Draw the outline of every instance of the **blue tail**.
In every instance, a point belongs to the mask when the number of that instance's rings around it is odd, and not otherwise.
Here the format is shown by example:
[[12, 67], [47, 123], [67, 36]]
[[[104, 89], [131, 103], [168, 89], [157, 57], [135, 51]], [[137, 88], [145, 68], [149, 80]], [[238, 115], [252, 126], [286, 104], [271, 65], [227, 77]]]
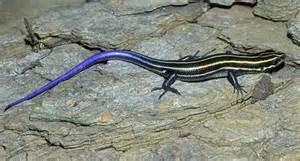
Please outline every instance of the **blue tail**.
[[58, 77], [54, 80], [49, 82], [43, 86], [35, 90], [31, 93], [20, 99], [7, 105], [4, 110], [5, 111], [16, 105], [21, 103], [27, 100], [29, 100], [45, 92], [46, 92], [56, 86], [60, 83], [67, 80], [71, 78], [82, 71], [98, 63], [103, 63], [107, 62], [105, 60], [101, 61], [104, 57], [100, 56], [102, 54], [96, 54], [88, 58], [65, 73]]
[[7, 107], [3, 110], [5, 111], [16, 105], [21, 103], [27, 100], [29, 100], [49, 90], [58, 85], [58, 84], [71, 78], [82, 71], [87, 69], [92, 66], [99, 63], [107, 63], [108, 60], [118, 60], [128, 62], [139, 66], [160, 75], [162, 75], [165, 73], [163, 68], [155, 63], [162, 62], [162, 60], [155, 59], [132, 51], [122, 50], [114, 50], [112, 51], [107, 51], [99, 53], [96, 54], [91, 56], [65, 73], [61, 75], [52, 81], [49, 82], [43, 86], [35, 90], [31, 93], [24, 97], [6, 106]]

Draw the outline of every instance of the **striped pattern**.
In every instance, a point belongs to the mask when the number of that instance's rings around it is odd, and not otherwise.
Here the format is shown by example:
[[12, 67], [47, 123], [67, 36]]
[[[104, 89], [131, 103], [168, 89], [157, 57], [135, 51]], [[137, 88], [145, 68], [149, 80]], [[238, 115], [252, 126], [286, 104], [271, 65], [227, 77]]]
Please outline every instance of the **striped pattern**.
[[124, 54], [124, 51], [122, 51], [119, 56], [113, 58], [108, 60], [120, 60], [129, 62], [144, 68], [148, 70], [164, 77], [168, 77], [168, 73], [177, 73], [177, 79], [182, 81], [189, 82], [196, 82], [208, 80], [210, 79], [226, 77], [227, 75], [227, 71], [234, 71], [238, 75], [253, 73], [270, 72], [275, 71], [281, 68], [284, 64], [285, 54], [277, 52], [272, 51], [260, 53], [256, 55], [251, 55], [221, 54], [217, 54], [201, 58], [190, 60], [164, 60], [156, 59], [149, 57], [130, 51]]
[[7, 105], [5, 109], [6, 110], [27, 100], [29, 100], [51, 89], [64, 81], [65, 81], [96, 64], [105, 63], [111, 60], [118, 60], [128, 62], [134, 64], [159, 75], [163, 77], [167, 80], [172, 76], [178, 80], [189, 82], [196, 82], [219, 78], [227, 77], [228, 72], [233, 73], [236, 75], [240, 75], [250, 73], [271, 72], [280, 69], [284, 64], [285, 54], [271, 51], [265, 52], [250, 56], [230, 54], [217, 54], [205, 57], [182, 60], [162, 60], [149, 57], [132, 51], [118, 50], [114, 50], [112, 51], [107, 51], [93, 55], [88, 58], [65, 73], [59, 76], [55, 79], [42, 86], [20, 99]]

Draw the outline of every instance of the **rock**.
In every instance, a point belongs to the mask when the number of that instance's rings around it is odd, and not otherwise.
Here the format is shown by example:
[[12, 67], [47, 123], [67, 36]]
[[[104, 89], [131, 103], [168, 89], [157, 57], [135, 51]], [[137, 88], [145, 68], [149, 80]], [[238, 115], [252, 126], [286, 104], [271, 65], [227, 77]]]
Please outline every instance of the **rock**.
[[[198, 18], [198, 22], [200, 25], [207, 26], [218, 29], [222, 32], [219, 36], [220, 40], [224, 41], [230, 48], [235, 48], [236, 50], [249, 52], [253, 53], [268, 49], [271, 49], [282, 52], [287, 53], [293, 58], [298, 59], [299, 57], [298, 50], [299, 52], [300, 48], [288, 40], [287, 33], [286, 24], [280, 22], [276, 22], [276, 23], [263, 20], [252, 15], [250, 8], [246, 8], [241, 6], [234, 6], [231, 13], [229, 10], [216, 8], [207, 12], [203, 17]], [[219, 15], [225, 15], [223, 16], [217, 16]]]
[[261, 79], [259, 80], [255, 86], [251, 95], [251, 100], [252, 98], [251, 102], [253, 103], [259, 100], [263, 100], [265, 99], [272, 94], [273, 94], [273, 83], [271, 82], [271, 78], [267, 75], [263, 75]]
[[31, 51], [31, 47], [25, 44], [24, 40], [26, 37], [27, 31], [26, 31], [23, 19], [24, 17], [31, 19], [32, 17], [36, 17], [40, 15], [51, 8], [66, 6], [78, 6], [82, 4], [86, 0], [62, 0], [54, 2], [50, 1], [28, 0], [24, 0], [26, 1], [21, 1], [17, 3], [13, 1], [6, 1], [0, 2], [0, 15], [2, 15], [0, 18], [1, 25], [0, 26], [0, 56], [3, 58], [19, 58], [24, 56]]
[[118, 15], [131, 14], [147, 12], [155, 10], [155, 9], [164, 7], [169, 6], [178, 6], [187, 5], [189, 2], [189, 0], [166, 0], [162, 1], [158, 0], [153, 0], [149, 1], [145, 0], [94, 0], [94, 2], [96, 1], [101, 3], [101, 4], [105, 6], [105, 8], [110, 9], [113, 13]]
[[1, 146], [0, 151], [0, 158], [7, 158], [7, 156], [5, 155], [7, 155], [3, 146], [2, 148]]
[[[211, 119], [204, 123], [202, 128], [198, 128], [198, 130], [203, 132], [197, 138], [218, 144], [218, 147], [222, 145], [225, 147], [234, 144], [237, 149], [233, 148], [228, 150], [229, 154], [238, 149], [240, 156], [248, 157], [246, 156], [252, 156], [258, 160], [257, 156], [261, 156], [269, 158], [276, 157], [283, 158], [293, 152], [295, 150], [282, 148], [284, 146], [289, 147], [299, 143], [299, 139], [297, 139], [298, 132], [294, 131], [295, 127], [293, 122], [296, 118], [294, 117], [299, 117], [299, 110], [295, 110], [299, 105], [297, 99], [288, 99], [291, 101], [291, 105], [283, 105], [287, 97], [285, 96], [287, 91], [281, 91], [266, 99], [266, 101], [256, 103], [248, 106], [244, 110], [236, 111], [231, 114], [231, 112], [216, 118], [216, 120]], [[289, 92], [293, 92], [299, 88], [299, 81], [294, 85], [288, 86]], [[237, 147], [241, 147], [246, 144], [256, 150], [251, 152], [243, 148], [239, 149]], [[222, 131], [222, 137], [213, 134], [217, 131]], [[269, 142], [265, 140], [272, 140], [271, 142], [261, 146], [261, 142]], [[286, 119], [283, 124], [283, 125], [276, 120]], [[277, 156], [278, 152], [283, 152], [283, 155]], [[290, 127], [291, 131], [284, 127]], [[260, 155], [250, 155], [255, 153]], [[202, 131], [203, 127], [207, 129]], [[274, 102], [274, 106], [270, 104]], [[263, 148], [265, 152], [261, 151]], [[295, 112], [290, 113], [291, 111]]]
[[236, 5], [228, 9], [219, 8], [215, 7], [211, 9], [202, 16], [197, 19], [197, 21], [200, 25], [205, 26], [211, 27], [221, 31], [223, 30], [244, 22], [251, 21], [254, 17], [252, 13], [252, 8], [244, 6], [240, 6]]
[[[153, 87], [161, 86], [163, 78], [128, 63], [117, 61], [112, 61], [101, 66], [102, 74], [94, 70], [100, 67], [92, 67], [44, 94], [17, 106], [0, 115], [0, 160], [104, 160], [108, 161], [123, 160], [200, 160], [248, 160], [274, 160], [293, 159], [298, 157], [295, 147], [300, 146], [298, 124], [300, 116], [299, 105], [299, 69], [285, 68], [272, 75], [272, 82], [277, 85], [272, 94], [267, 97], [252, 104], [249, 100], [237, 105], [236, 95], [232, 93], [232, 88], [225, 78], [192, 84], [178, 81], [174, 85], [184, 96], [179, 96], [169, 93], [160, 100], [156, 99], [162, 91], [150, 92]], [[193, 3], [180, 7], [168, 7], [150, 12], [119, 16], [113, 15], [111, 11], [96, 3], [89, 3], [79, 8], [72, 7], [46, 13], [33, 21], [33, 31], [45, 43], [56, 40], [65, 42], [58, 46], [54, 45], [52, 49], [42, 49], [36, 52], [22, 53], [27, 56], [0, 58], [0, 96], [0, 107], [4, 108], [7, 103], [22, 96], [59, 75], [93, 54], [94, 49], [107, 49], [124, 47], [158, 59], [177, 59], [181, 56], [194, 54], [199, 50], [199, 57], [214, 49], [218, 50], [208, 54], [226, 50], [228, 48], [252, 53], [267, 48], [285, 51], [291, 59], [299, 58], [296, 54], [299, 49], [286, 36], [285, 24], [268, 21], [254, 17], [251, 13], [251, 8], [236, 5], [230, 9], [214, 8], [205, 13], [203, 3]], [[239, 80], [246, 90], [251, 91], [261, 74], [240, 76]], [[18, 46], [18, 42], [13, 39], [12, 44]]]
[[[136, 43], [143, 40], [143, 38], [147, 37], [163, 35], [167, 30], [188, 21], [193, 21], [199, 16], [203, 14], [207, 7], [204, 3], [194, 3], [185, 7], [169, 7], [163, 10], [158, 11], [151, 14], [131, 15], [117, 16], [112, 13], [102, 5], [98, 3], [89, 3], [79, 8], [74, 8], [67, 10], [54, 11], [44, 15], [37, 19], [33, 23], [33, 31], [40, 37], [41, 41], [47, 44], [55, 39], [59, 42], [64, 41], [71, 42], [75, 42], [91, 49], [98, 48], [124, 48], [129, 49], [136, 45]], [[85, 18], [81, 16], [85, 14]], [[188, 12], [192, 10], [195, 12]]]
[[216, 4], [224, 6], [231, 6], [235, 3], [243, 3], [253, 5], [256, 3], [256, 0], [209, 0], [209, 3], [214, 4]]
[[288, 26], [288, 32], [289, 36], [296, 45], [300, 46], [300, 14], [297, 14], [299, 15], [295, 18], [291, 19], [288, 23], [287, 28]]
[[65, 104], [71, 107], [74, 107], [78, 105], [79, 101], [74, 99], [71, 99], [67, 100]]
[[11, 32], [4, 34], [0, 34], [0, 56], [3, 58], [8, 58], [21, 57], [23, 56], [30, 51], [31, 48], [25, 45], [24, 41], [25, 35], [24, 35], [20, 32]]
[[272, 20], [273, 21], [287, 21], [292, 18], [299, 12], [300, 8], [300, 1], [296, 0], [258, 0], [257, 4], [254, 11], [254, 14], [261, 17]]
[[104, 112], [100, 114], [99, 121], [102, 123], [111, 123], [113, 120], [112, 114], [109, 112]]
[[[298, 52], [300, 48], [289, 41], [288, 37], [286, 35], [287, 32], [285, 24], [279, 23], [270, 23], [263, 20], [257, 18], [253, 18], [252, 21], [247, 21], [243, 23], [235, 25], [234, 27], [226, 29], [222, 31], [222, 36], [219, 38], [230, 44], [235, 48], [242, 50], [245, 50], [249, 52], [255, 52], [268, 49], [272, 49], [276, 51], [280, 51], [284, 53], [287, 53], [294, 58], [299, 58]], [[276, 32], [276, 34], [273, 33]]]

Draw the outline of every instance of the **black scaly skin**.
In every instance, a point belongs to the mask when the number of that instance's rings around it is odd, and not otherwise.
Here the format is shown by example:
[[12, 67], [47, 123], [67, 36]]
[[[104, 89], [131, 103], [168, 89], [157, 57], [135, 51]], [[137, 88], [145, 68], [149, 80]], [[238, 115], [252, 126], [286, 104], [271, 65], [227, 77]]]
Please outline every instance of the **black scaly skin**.
[[245, 92], [239, 83], [237, 77], [244, 74], [267, 72], [272, 72], [278, 70], [284, 66], [284, 62], [285, 54], [273, 51], [268, 51], [252, 55], [239, 55], [229, 52], [212, 55], [209, 56], [199, 57], [195, 54], [186, 56], [177, 60], [165, 60], [157, 59], [140, 54], [136, 52], [124, 50], [113, 50], [111, 51], [106, 51], [95, 54], [89, 57], [65, 73], [41, 87], [35, 90], [24, 97], [6, 106], [5, 111], [10, 108], [27, 100], [29, 100], [51, 89], [61, 83], [71, 78], [81, 72], [96, 64], [107, 63], [106, 61], [117, 60], [128, 62], [134, 64], [158, 75], [165, 79], [161, 87], [157, 87], [152, 90], [164, 90], [159, 99], [166, 93], [169, 91], [181, 95], [180, 92], [171, 86], [177, 80], [185, 82], [199, 82], [226, 77], [237, 93], [241, 93]]

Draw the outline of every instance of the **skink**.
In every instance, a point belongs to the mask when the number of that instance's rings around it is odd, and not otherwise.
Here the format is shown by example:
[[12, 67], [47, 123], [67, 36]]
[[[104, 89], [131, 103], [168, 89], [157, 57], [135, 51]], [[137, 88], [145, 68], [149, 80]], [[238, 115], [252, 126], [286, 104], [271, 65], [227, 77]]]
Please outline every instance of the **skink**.
[[70, 70], [54, 79], [43, 86], [35, 90], [31, 93], [20, 99], [7, 105], [5, 111], [16, 105], [33, 98], [53, 88], [62, 82], [67, 80], [96, 64], [106, 63], [112, 60], [118, 60], [128, 62], [134, 64], [158, 75], [164, 78], [164, 81], [161, 87], [157, 87], [152, 90], [163, 90], [162, 94], [159, 96], [159, 100], [168, 91], [181, 95], [179, 91], [171, 86], [177, 80], [185, 82], [200, 82], [213, 79], [226, 78], [233, 87], [235, 92], [236, 90], [239, 94], [245, 92], [239, 83], [237, 77], [244, 74], [254, 73], [269, 72], [277, 71], [284, 66], [284, 62], [285, 54], [283, 53], [272, 51], [267, 51], [252, 55], [239, 55], [228, 52], [202, 57], [195, 55], [186, 56], [177, 60], [165, 60], [157, 59], [143, 55], [133, 51], [121, 50], [114, 50], [110, 51], [106, 51], [92, 55], [79, 64], [72, 68]]

